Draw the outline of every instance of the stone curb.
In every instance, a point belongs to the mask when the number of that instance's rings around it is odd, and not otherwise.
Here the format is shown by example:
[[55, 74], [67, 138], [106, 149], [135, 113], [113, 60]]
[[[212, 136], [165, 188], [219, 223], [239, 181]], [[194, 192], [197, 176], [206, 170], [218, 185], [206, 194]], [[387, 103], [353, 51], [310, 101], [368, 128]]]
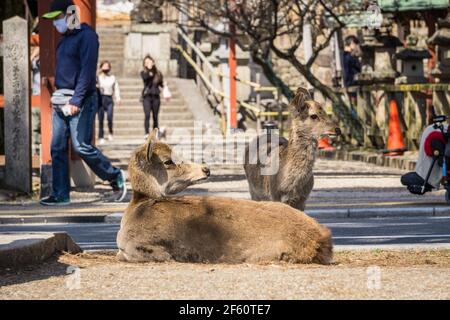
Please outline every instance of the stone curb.
[[352, 152], [340, 150], [319, 150], [319, 157], [327, 159], [349, 161], [356, 161], [370, 163], [378, 166], [387, 167], [395, 169], [413, 171], [416, 165], [416, 160], [409, 159], [401, 157], [387, 157], [380, 153], [366, 152], [354, 151]]
[[[323, 219], [347, 219], [370, 218], [386, 218], [409, 217], [450, 217], [450, 206], [448, 207], [412, 207], [390, 208], [360, 208], [338, 209], [314, 209], [306, 210], [305, 213], [314, 218]], [[105, 221], [107, 223], [120, 223], [123, 215], [122, 213], [117, 213], [106, 216]]]
[[96, 214], [90, 215], [86, 214], [82, 215], [76, 215], [72, 214], [70, 215], [61, 215], [55, 216], [50, 215], [30, 216], [15, 215], [13, 216], [0, 216], [0, 225], [5, 224], [35, 224], [58, 223], [101, 223], [105, 222], [106, 214], [100, 215]]
[[[322, 219], [341, 219], [376, 218], [418, 217], [450, 217], [450, 207], [435, 206], [433, 207], [394, 207], [372, 208], [339, 208], [317, 209], [307, 209], [306, 212], [311, 217]], [[65, 223], [120, 223], [124, 213], [116, 213], [100, 215], [85, 215], [79, 216], [75, 215], [59, 216], [18, 216], [0, 217], [0, 224], [26, 224]]]
[[306, 213], [312, 217], [324, 219], [329, 218], [346, 218], [350, 219], [367, 218], [380, 218], [413, 217], [446, 217], [450, 216], [450, 206], [448, 207], [404, 207], [394, 208], [390, 207], [378, 208], [360, 208], [338, 209], [316, 209], [306, 210]]
[[67, 233], [63, 232], [49, 233], [41, 233], [0, 233], [0, 237], [8, 238], [8, 236], [14, 237], [12, 243], [0, 244], [0, 268], [19, 268], [30, 264], [34, 264], [42, 262], [49, 258], [56, 253], [64, 251], [75, 254], [83, 251], [80, 248]]

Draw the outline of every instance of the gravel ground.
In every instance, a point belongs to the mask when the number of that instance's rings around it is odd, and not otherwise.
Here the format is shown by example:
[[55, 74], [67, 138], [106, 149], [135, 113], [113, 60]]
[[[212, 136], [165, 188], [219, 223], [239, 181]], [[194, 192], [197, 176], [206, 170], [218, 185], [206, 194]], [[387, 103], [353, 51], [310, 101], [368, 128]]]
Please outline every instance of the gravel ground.
[[[414, 251], [378, 251], [338, 252], [335, 256], [335, 264], [331, 266], [274, 264], [270, 265], [228, 265], [168, 263], [158, 264], [153, 263], [133, 264], [117, 262], [111, 253], [92, 253], [77, 255], [63, 255], [44, 264], [19, 271], [6, 270], [0, 271], [0, 299], [450, 299], [450, 250]], [[76, 266], [78, 271], [73, 274], [66, 275], [67, 268]]]

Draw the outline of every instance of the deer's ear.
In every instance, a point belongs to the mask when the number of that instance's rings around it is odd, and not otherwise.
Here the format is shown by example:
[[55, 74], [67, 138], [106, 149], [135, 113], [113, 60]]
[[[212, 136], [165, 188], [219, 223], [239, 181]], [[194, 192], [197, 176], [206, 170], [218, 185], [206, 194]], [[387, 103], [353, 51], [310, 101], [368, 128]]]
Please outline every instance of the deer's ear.
[[146, 145], [146, 157], [148, 162], [150, 163], [151, 161], [152, 156], [155, 143], [158, 142], [158, 138], [157, 137], [158, 133], [158, 129], [153, 129], [148, 138]]
[[308, 110], [309, 104], [305, 102], [309, 101], [307, 100], [312, 100], [311, 94], [309, 92], [306, 88], [300, 87], [297, 90], [295, 95], [293, 99], [290, 104], [291, 108], [293, 108], [294, 114], [294, 116], [297, 116], [303, 113]]

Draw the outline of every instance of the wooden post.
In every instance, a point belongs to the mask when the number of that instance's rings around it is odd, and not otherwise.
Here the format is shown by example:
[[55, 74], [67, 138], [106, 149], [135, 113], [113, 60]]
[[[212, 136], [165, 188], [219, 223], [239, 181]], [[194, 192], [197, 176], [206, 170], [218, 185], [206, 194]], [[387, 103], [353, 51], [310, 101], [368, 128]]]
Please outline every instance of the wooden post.
[[96, 0], [74, 0], [75, 5], [79, 6], [80, 10], [80, 22], [82, 23], [86, 23], [92, 27], [94, 30], [96, 27]]
[[[236, 76], [236, 70], [237, 66], [236, 59], [236, 44], [234, 39], [230, 37], [229, 44], [229, 67], [230, 87], [230, 91], [229, 122], [230, 130], [231, 132], [237, 128], [237, 99]], [[236, 30], [234, 24], [230, 23], [230, 32], [235, 36]]]
[[[50, 20], [43, 19], [39, 19], [40, 42], [39, 40], [40, 51], [41, 94], [40, 102], [41, 116], [41, 155], [40, 178], [40, 196], [43, 197], [49, 196], [52, 191], [52, 173], [50, 149], [51, 145], [52, 117], [52, 109], [50, 99], [54, 88], [55, 60], [56, 45], [58, 36]], [[51, 0], [40, 0], [38, 3], [38, 13], [40, 17], [49, 10]]]
[[16, 16], [7, 20], [3, 21], [3, 32], [4, 42], [3, 47], [4, 59], [3, 63], [5, 108], [4, 112], [5, 160], [5, 182], [7, 186], [15, 190], [27, 193], [32, 193], [31, 129], [31, 101], [30, 78], [30, 63], [29, 34], [28, 22], [24, 19]]
[[[70, 173], [72, 180], [73, 184], [78, 187], [83, 187], [92, 188], [95, 184], [95, 175], [85, 163], [81, 159], [77, 154], [70, 149], [70, 156], [71, 160], [70, 165]], [[85, 23], [89, 25], [94, 29], [96, 28], [96, 0], [74, 0], [74, 4], [79, 7], [80, 23]], [[94, 121], [93, 135], [92, 140], [92, 144], [95, 144], [95, 123]]]
[[[259, 115], [257, 113], [256, 116], [256, 123], [257, 129], [256, 127], [257, 135], [259, 135], [261, 134], [261, 120]], [[258, 110], [260, 110], [261, 106], [261, 94], [259, 90], [257, 91], [256, 92], [256, 105]], [[258, 73], [256, 73], [256, 83], [259, 85], [261, 85], [261, 75], [258, 71]]]

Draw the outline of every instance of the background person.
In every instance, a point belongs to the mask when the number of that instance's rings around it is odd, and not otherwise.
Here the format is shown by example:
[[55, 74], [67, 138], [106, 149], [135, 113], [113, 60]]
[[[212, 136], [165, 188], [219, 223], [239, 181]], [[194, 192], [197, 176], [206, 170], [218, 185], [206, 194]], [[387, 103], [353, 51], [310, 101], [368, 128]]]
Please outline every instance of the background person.
[[151, 56], [147, 55], [143, 61], [143, 71], [141, 71], [141, 77], [144, 83], [144, 88], [142, 93], [142, 97], [143, 107], [145, 115], [144, 125], [145, 133], [145, 137], [147, 138], [150, 131], [150, 113], [153, 117], [153, 128], [159, 128], [158, 120], [161, 101], [160, 100], [160, 96], [161, 90], [164, 86], [163, 76], [161, 72], [156, 68], [155, 60]]
[[[345, 38], [344, 42], [343, 65], [343, 69], [344, 87], [348, 88], [355, 84], [355, 75], [361, 72], [361, 65], [359, 60], [356, 56], [356, 52], [358, 51], [359, 40], [354, 35], [350, 35]], [[356, 105], [356, 92], [347, 92], [352, 105]]]
[[120, 91], [118, 82], [115, 76], [111, 74], [111, 63], [108, 61], [103, 61], [100, 65], [100, 73], [97, 78], [100, 95], [99, 108], [98, 112], [99, 128], [99, 144], [101, 145], [105, 143], [104, 136], [104, 115], [106, 111], [107, 117], [108, 129], [109, 131], [108, 140], [111, 141], [113, 140], [113, 119], [114, 99], [117, 104], [120, 104], [121, 99], [120, 96]]

